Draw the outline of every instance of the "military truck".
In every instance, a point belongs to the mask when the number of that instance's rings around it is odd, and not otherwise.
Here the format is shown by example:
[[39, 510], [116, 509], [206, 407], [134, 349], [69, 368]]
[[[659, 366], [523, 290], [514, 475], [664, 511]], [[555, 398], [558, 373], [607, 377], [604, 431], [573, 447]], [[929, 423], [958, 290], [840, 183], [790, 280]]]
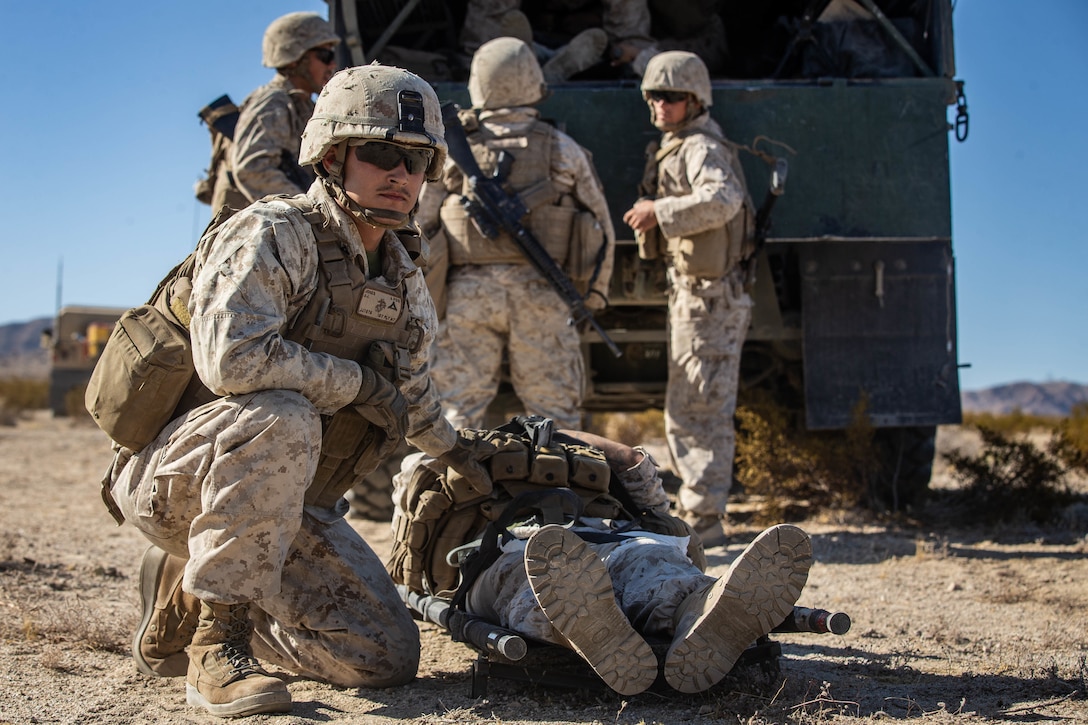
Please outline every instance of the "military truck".
[[50, 350], [49, 404], [54, 416], [63, 417], [83, 409], [83, 392], [99, 357], [116, 321], [125, 310], [121, 308], [89, 306], [64, 306], [57, 312], [53, 329], [47, 332], [45, 343]]
[[[929, 486], [937, 425], [960, 423], [954, 263], [951, 235], [949, 136], [966, 139], [968, 118], [962, 82], [955, 80], [951, 0], [720, 0], [649, 0], [654, 32], [670, 50], [669, 36], [703, 26], [715, 12], [726, 37], [729, 58], [714, 69], [712, 114], [732, 141], [788, 162], [788, 183], [773, 210], [771, 230], [759, 255], [753, 293], [755, 310], [742, 355], [742, 389], [767, 388], [793, 408], [807, 430], [846, 430], [861, 400], [886, 461], [885, 502], [894, 508], [908, 503]], [[647, 142], [656, 137], [634, 73], [606, 61], [552, 88], [541, 113], [590, 150], [604, 185], [619, 240], [609, 308], [597, 317], [624, 354], [616, 359], [592, 332], [582, 336], [590, 382], [585, 411], [631, 411], [663, 407], [667, 365], [664, 269], [640, 262], [622, 214], [636, 198]], [[344, 38], [342, 64], [360, 64], [376, 59], [406, 66], [433, 82], [440, 97], [467, 106], [467, 58], [457, 45], [466, 2], [329, 0], [330, 19]], [[555, 47], [579, 27], [571, 22], [600, 22], [592, 3], [526, 0], [520, 5], [534, 27], [534, 40]], [[757, 154], [740, 154], [757, 207], [769, 183], [771, 166]], [[383, 481], [370, 501], [381, 501]]]

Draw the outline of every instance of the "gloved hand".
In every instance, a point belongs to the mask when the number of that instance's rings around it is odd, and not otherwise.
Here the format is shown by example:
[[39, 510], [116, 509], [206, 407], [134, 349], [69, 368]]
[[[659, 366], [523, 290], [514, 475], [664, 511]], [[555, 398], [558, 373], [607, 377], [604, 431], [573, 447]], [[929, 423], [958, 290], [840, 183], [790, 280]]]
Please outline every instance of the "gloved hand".
[[[479, 459], [487, 457], [495, 452], [496, 448], [493, 444], [474, 435], [474, 431], [458, 430], [458, 439], [453, 448], [436, 457], [438, 461], [459, 474], [472, 493], [482, 496], [490, 494], [493, 488], [493, 483], [487, 470]], [[460, 487], [457, 482], [450, 481], [455, 492]]]
[[400, 391], [389, 381], [366, 365], [362, 366], [362, 382], [359, 392], [352, 403], [361, 416], [384, 431], [389, 439], [399, 442], [404, 436], [407, 429], [407, 403]]

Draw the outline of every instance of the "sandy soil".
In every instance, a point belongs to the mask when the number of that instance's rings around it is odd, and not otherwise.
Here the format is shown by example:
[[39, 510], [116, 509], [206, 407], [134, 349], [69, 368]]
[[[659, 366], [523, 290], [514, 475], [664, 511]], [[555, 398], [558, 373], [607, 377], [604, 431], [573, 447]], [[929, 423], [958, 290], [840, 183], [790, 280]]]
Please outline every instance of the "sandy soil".
[[[477, 655], [431, 624], [422, 624], [423, 656], [418, 679], [409, 686], [389, 691], [345, 690], [286, 676], [295, 702], [292, 715], [251, 717], [250, 722], [467, 723], [631, 723], [732, 722], [854, 723], [888, 719], [941, 723], [1087, 721], [1088, 639], [1088, 538], [1084, 530], [1023, 528], [985, 531], [954, 527], [937, 531], [841, 516], [800, 523], [813, 534], [816, 562], [799, 604], [849, 612], [854, 624], [848, 635], [774, 635], [782, 650], [777, 674], [747, 667], [708, 695], [673, 697], [652, 693], [625, 699], [610, 693], [537, 686], [491, 677], [484, 697], [473, 697], [471, 667]], [[100, 502], [97, 481], [109, 458], [107, 439], [92, 426], [38, 415], [0, 430], [0, 723], [197, 723], [217, 720], [185, 705], [181, 680], [151, 679], [138, 674], [128, 654], [130, 633], [138, 620], [137, 570], [145, 542], [132, 527], [116, 527]], [[740, 531], [730, 545], [709, 551], [713, 573], [722, 573], [756, 531]], [[353, 523], [379, 552], [389, 549], [385, 525], [357, 520]], [[941, 445], [959, 444], [963, 434], [958, 429], [941, 430]]]

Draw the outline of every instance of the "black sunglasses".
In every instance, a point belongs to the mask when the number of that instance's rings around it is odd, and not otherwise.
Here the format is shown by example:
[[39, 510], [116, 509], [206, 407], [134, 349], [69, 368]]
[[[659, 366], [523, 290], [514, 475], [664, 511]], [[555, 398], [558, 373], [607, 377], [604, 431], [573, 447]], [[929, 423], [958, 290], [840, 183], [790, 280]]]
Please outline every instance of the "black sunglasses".
[[646, 93], [648, 99], [652, 101], [663, 101], [667, 103], [677, 103], [686, 99], [690, 95], [682, 91], [673, 91], [651, 90]]
[[334, 49], [325, 47], [312, 48], [311, 51], [320, 62], [326, 65], [331, 64], [335, 58], [336, 54]]
[[354, 147], [355, 156], [360, 161], [374, 165], [383, 170], [388, 171], [393, 170], [403, 161], [409, 174], [424, 173], [435, 153], [432, 148], [406, 147], [379, 141], [373, 141]]

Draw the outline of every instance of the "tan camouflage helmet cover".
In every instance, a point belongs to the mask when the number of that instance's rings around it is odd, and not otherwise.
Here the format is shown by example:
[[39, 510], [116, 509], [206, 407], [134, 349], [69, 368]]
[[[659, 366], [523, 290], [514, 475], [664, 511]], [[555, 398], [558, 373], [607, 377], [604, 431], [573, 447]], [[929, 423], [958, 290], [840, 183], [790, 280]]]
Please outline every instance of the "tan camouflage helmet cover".
[[[372, 63], [368, 65], [347, 68], [337, 72], [325, 86], [317, 99], [314, 112], [302, 135], [299, 163], [304, 166], [320, 164], [328, 150], [350, 139], [372, 139], [410, 146], [421, 146], [434, 149], [434, 155], [425, 173], [431, 181], [440, 175], [447, 155], [447, 148], [438, 97], [432, 87], [420, 77], [404, 69]], [[421, 99], [423, 110], [422, 124], [412, 109], [412, 99]]]
[[492, 109], [515, 106], [527, 106], [540, 102], [545, 96], [547, 87], [539, 64], [532, 49], [522, 40], [510, 37], [499, 37], [482, 44], [472, 57], [468, 85], [472, 106], [477, 109]]
[[340, 40], [332, 26], [317, 13], [307, 12], [293, 12], [278, 18], [269, 25], [264, 34], [262, 44], [262, 64], [267, 67], [279, 69], [288, 66], [302, 58], [308, 50], [324, 45], [339, 44]]
[[641, 90], [645, 100], [649, 91], [679, 91], [693, 94], [704, 108], [709, 108], [712, 104], [711, 84], [708, 70], [704, 62], [696, 54], [685, 51], [666, 51], [653, 56], [648, 63], [642, 79]]

